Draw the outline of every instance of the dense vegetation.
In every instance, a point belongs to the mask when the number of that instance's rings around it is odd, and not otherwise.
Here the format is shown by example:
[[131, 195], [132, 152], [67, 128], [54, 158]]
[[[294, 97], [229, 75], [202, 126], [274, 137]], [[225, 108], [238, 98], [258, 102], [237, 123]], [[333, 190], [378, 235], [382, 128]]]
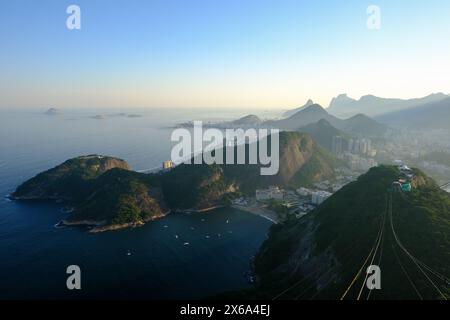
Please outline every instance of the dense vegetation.
[[[262, 247], [255, 262], [256, 271], [260, 279], [259, 287], [254, 293], [246, 292], [247, 296], [288, 299], [328, 298], [333, 299], [340, 298], [357, 273], [374, 244], [380, 230], [383, 230], [379, 248], [373, 262], [380, 265], [382, 273], [382, 290], [371, 293], [371, 299], [440, 299], [441, 295], [408, 255], [397, 244], [390, 223], [390, 215], [398, 238], [411, 255], [423, 262], [435, 272], [450, 278], [450, 195], [439, 189], [434, 182], [419, 171], [415, 170], [414, 188], [411, 193], [389, 192], [392, 182], [399, 178], [400, 174], [397, 168], [384, 166], [373, 169], [335, 194], [316, 210], [298, 221], [291, 220], [284, 224], [273, 227], [269, 238]], [[445, 296], [450, 294], [448, 283], [425, 269], [426, 273]], [[346, 299], [356, 299], [364, 280], [363, 275], [349, 291]], [[418, 294], [408, 279], [408, 275], [416, 287]], [[392, 202], [392, 211], [388, 209]]]
[[[66, 220], [70, 223], [87, 222], [101, 223], [111, 225], [139, 224], [163, 215], [170, 210], [183, 210], [190, 209], [201, 210], [220, 205], [228, 205], [231, 198], [244, 194], [253, 195], [256, 188], [277, 185], [285, 187], [305, 186], [321, 180], [333, 178], [336, 161], [329, 153], [317, 145], [311, 137], [297, 132], [282, 132], [280, 134], [279, 173], [273, 176], [261, 176], [261, 164], [215, 164], [211, 165], [201, 164], [182, 164], [169, 171], [150, 175], [130, 171], [126, 161], [113, 158], [96, 156], [80, 157], [69, 160], [57, 167], [47, 171], [28, 181], [18, 188], [14, 195], [19, 199], [63, 199], [76, 208], [73, 214]], [[249, 163], [250, 144], [246, 144], [246, 163]], [[224, 163], [228, 152], [233, 151], [231, 146], [223, 149]], [[234, 148], [234, 163], [237, 163], [237, 147]], [[268, 143], [269, 153], [273, 153], [269, 138]], [[261, 146], [259, 141], [256, 146]]]
[[217, 165], [192, 165], [184, 164], [177, 167], [171, 171], [161, 176], [163, 190], [165, 199], [170, 207], [177, 209], [205, 208], [217, 204], [221, 204], [221, 200], [224, 194], [228, 192], [229, 186], [226, 181], [222, 169]]
[[76, 200], [80, 200], [87, 196], [91, 189], [94, 180], [109, 169], [117, 167], [117, 168], [130, 169], [127, 163], [120, 159], [94, 155], [90, 155], [71, 159], [56, 167], [39, 174], [18, 187], [16, 191], [13, 193], [13, 197], [27, 199], [56, 199], [60, 198]]
[[161, 216], [167, 211], [159, 188], [159, 182], [154, 176], [121, 169], [112, 169], [102, 175], [94, 182], [90, 196], [80, 203], [76, 212], [68, 221], [85, 220], [106, 221], [107, 223], [118, 224], [135, 223], [144, 222], [152, 218]]

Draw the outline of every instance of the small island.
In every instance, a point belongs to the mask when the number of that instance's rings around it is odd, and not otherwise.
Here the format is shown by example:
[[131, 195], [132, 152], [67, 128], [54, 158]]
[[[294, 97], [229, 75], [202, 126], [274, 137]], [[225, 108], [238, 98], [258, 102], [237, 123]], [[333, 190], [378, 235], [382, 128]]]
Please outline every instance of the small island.
[[62, 111], [59, 109], [54, 108], [50, 108], [44, 113], [47, 115], [58, 115], [62, 114]]

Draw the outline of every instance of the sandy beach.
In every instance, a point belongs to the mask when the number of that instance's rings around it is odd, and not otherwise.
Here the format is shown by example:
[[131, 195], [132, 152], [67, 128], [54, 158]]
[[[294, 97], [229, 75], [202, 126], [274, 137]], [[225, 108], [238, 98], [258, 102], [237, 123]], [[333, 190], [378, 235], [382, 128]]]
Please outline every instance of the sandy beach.
[[279, 224], [279, 220], [277, 214], [273, 211], [261, 207], [257, 207], [251, 206], [253, 207], [237, 205], [232, 205], [232, 208], [251, 213], [262, 217], [270, 221], [275, 224]]

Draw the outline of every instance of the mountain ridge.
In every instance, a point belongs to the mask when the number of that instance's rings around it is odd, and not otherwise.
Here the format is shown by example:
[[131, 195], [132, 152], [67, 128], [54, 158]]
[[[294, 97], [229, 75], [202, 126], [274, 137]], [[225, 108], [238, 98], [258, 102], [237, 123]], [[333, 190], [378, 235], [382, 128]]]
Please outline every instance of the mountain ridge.
[[449, 98], [449, 96], [443, 93], [434, 93], [424, 97], [409, 99], [387, 98], [378, 97], [373, 95], [367, 95], [363, 96], [358, 100], [349, 97], [345, 94], [342, 94], [332, 99], [327, 110], [332, 114], [341, 117], [350, 117], [360, 113], [363, 113], [371, 117], [379, 116], [397, 111], [406, 110], [430, 103], [440, 101]]
[[450, 97], [446, 98], [446, 99], [422, 105], [412, 108], [391, 113], [376, 118], [382, 122], [392, 126], [400, 126], [412, 129], [445, 129], [450, 130]]
[[316, 123], [321, 120], [325, 120], [337, 129], [344, 131], [348, 133], [366, 136], [381, 136], [388, 132], [388, 127], [363, 114], [359, 114], [347, 119], [343, 120], [335, 116], [328, 113], [328, 111], [318, 104], [313, 104], [298, 112], [288, 118], [279, 120], [272, 120], [264, 122], [263, 125], [284, 130], [295, 130], [313, 123]]

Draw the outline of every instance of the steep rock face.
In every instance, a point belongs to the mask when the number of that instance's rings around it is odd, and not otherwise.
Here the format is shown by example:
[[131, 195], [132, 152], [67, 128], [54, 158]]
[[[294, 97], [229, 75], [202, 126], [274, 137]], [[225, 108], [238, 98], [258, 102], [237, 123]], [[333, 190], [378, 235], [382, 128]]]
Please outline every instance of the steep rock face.
[[310, 137], [297, 135], [288, 141], [284, 147], [281, 153], [280, 163], [284, 165], [280, 167], [280, 171], [279, 175], [281, 184], [285, 185], [289, 183], [294, 176], [305, 164], [311, 157], [313, 152], [314, 142]]
[[127, 162], [123, 160], [111, 157], [94, 155], [88, 155], [75, 158], [68, 160], [62, 164], [39, 174], [33, 178], [20, 185], [12, 195], [13, 199], [30, 200], [55, 199], [77, 200], [83, 198], [88, 193], [92, 181], [105, 172], [114, 168], [119, 168], [129, 170], [131, 169]]
[[[281, 132], [279, 138], [279, 171], [276, 175], [262, 176], [260, 170], [262, 165], [220, 165], [224, 173], [225, 181], [229, 184], [233, 184], [241, 192], [253, 194], [256, 188], [261, 188], [273, 185], [277, 185], [281, 187], [291, 187], [308, 186], [323, 179], [333, 179], [335, 166], [342, 164], [325, 150], [316, 144], [314, 140], [308, 135], [297, 132]], [[247, 144], [246, 153], [248, 156], [249, 148]], [[271, 150], [270, 143], [268, 149]], [[228, 150], [223, 153], [229, 152]]]

